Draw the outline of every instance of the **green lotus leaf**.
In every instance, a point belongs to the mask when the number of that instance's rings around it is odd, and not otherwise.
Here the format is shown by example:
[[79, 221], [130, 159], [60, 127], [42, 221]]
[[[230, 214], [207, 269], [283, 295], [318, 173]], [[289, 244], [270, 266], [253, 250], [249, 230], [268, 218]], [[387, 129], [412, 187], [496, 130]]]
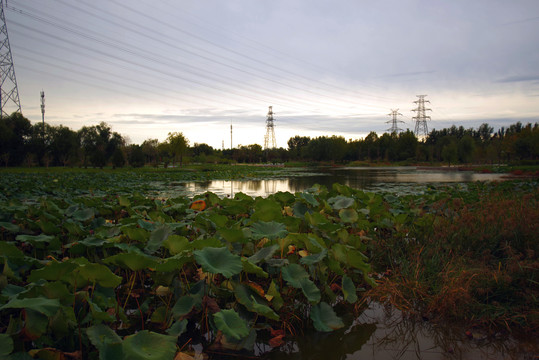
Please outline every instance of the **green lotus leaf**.
[[[250, 311], [274, 320], [278, 320], [279, 316], [268, 306], [260, 302], [266, 302], [265, 298], [262, 298], [256, 293], [251, 289], [241, 284], [239, 284], [234, 287], [234, 293], [236, 298], [238, 302], [246, 307]], [[259, 300], [255, 299], [258, 298]]]
[[4, 241], [0, 241], [0, 256], [5, 256], [8, 258], [23, 258], [24, 256], [23, 252], [16, 247], [15, 245], [8, 243]]
[[284, 224], [272, 221], [271, 222], [259, 221], [251, 226], [252, 235], [254, 239], [258, 240], [263, 238], [267, 238], [271, 240], [274, 240], [278, 238], [284, 238], [288, 233], [285, 225]]
[[227, 242], [232, 243], [244, 243], [248, 241], [248, 240], [243, 229], [232, 229], [222, 228], [218, 230], [219, 233]]
[[87, 221], [91, 219], [95, 216], [95, 212], [94, 209], [90, 208], [86, 208], [84, 209], [80, 209], [76, 211], [72, 214], [72, 218], [77, 221], [83, 222]]
[[14, 347], [13, 341], [12, 337], [8, 334], [0, 334], [0, 355], [2, 358], [6, 357], [13, 351]]
[[187, 254], [177, 254], [172, 257], [166, 258], [156, 265], [155, 266], [155, 270], [161, 272], [171, 272], [176, 270], [180, 270], [185, 264], [192, 261], [192, 256]]
[[49, 323], [49, 317], [42, 313], [26, 307], [25, 312], [25, 320], [24, 331], [26, 335], [33, 339], [37, 339], [47, 332], [47, 328]]
[[61, 280], [69, 282], [70, 279], [73, 278], [73, 271], [79, 267], [80, 265], [71, 261], [59, 262], [55, 261], [51, 261], [43, 267], [39, 269], [33, 270], [29, 276], [28, 275], [28, 280], [32, 282], [36, 282], [40, 279], [46, 279], [44, 280], [54, 281]]
[[281, 271], [284, 281], [285, 279], [292, 287], [296, 288], [300, 288], [300, 279], [307, 278], [308, 280], [309, 275], [306, 271], [301, 265], [297, 264], [290, 264], [290, 265], [283, 267]]
[[318, 331], [327, 332], [333, 331], [344, 327], [344, 324], [331, 307], [331, 306], [324, 302], [322, 302], [311, 308], [310, 317], [316, 330]]
[[308, 301], [312, 303], [317, 303], [321, 300], [321, 295], [320, 291], [313, 282], [309, 279], [309, 275], [303, 267], [297, 264], [290, 264], [289, 266], [283, 267], [281, 271], [284, 279], [286, 280], [288, 284], [295, 288], [301, 289]]
[[279, 320], [279, 315], [276, 313], [269, 307], [265, 305], [258, 303], [253, 296], [251, 296], [252, 304], [251, 302], [251, 307], [252, 311], [273, 320]]
[[123, 359], [123, 352], [122, 339], [109, 327], [103, 324], [90, 326], [86, 331], [89, 341], [99, 350], [99, 359], [103, 360]]
[[173, 359], [176, 352], [176, 344], [177, 338], [176, 336], [164, 335], [153, 332], [142, 330], [135, 334], [127, 336], [123, 341], [123, 348], [124, 358], [132, 360], [168, 360]]
[[16, 240], [22, 242], [27, 242], [31, 244], [45, 243], [49, 243], [54, 240], [55, 237], [50, 235], [41, 234], [39, 235], [17, 235]]
[[119, 266], [123, 268], [128, 268], [135, 271], [150, 268], [154, 268], [157, 263], [155, 259], [147, 255], [142, 254], [138, 253], [121, 253], [116, 255], [111, 256], [103, 260], [104, 263], [109, 264], [114, 264]]
[[321, 261], [326, 257], [328, 252], [327, 249], [323, 249], [321, 252], [314, 254], [306, 256], [300, 259], [300, 263], [306, 265], [312, 265], [317, 263]]
[[306, 203], [311, 205], [314, 207], [318, 206], [319, 204], [319, 203], [313, 195], [307, 192], [304, 192], [299, 194], [299, 198], [304, 200]]
[[90, 282], [92, 283], [96, 283], [104, 287], [114, 288], [121, 284], [122, 280], [122, 277], [116, 275], [107, 267], [101, 264], [94, 263], [90, 263], [83, 266], [79, 267], [79, 274]]
[[279, 250], [279, 245], [275, 244], [274, 245], [268, 246], [261, 249], [256, 252], [256, 253], [247, 259], [253, 264], [257, 264], [262, 261], [266, 261], [269, 259], [271, 259], [276, 251]]
[[266, 222], [277, 220], [283, 217], [281, 208], [280, 204], [273, 200], [269, 199], [258, 199], [255, 204], [254, 208], [254, 212], [251, 218], [254, 221], [268, 221]]
[[352, 198], [344, 196], [338, 195], [340, 196], [333, 197], [328, 199], [327, 202], [331, 205], [334, 210], [339, 210], [353, 207], [354, 203], [355, 205], [355, 200]]
[[16, 233], [20, 232], [21, 229], [20, 228], [18, 225], [7, 222], [0, 222], [0, 228], [3, 228], [8, 231], [12, 233]]
[[339, 212], [339, 216], [344, 223], [353, 223], [357, 222], [359, 218], [358, 214], [355, 209], [347, 208], [345, 209], [341, 209]]
[[221, 274], [227, 278], [240, 273], [243, 268], [240, 256], [232, 254], [227, 248], [221, 247], [220, 248], [214, 247], [207, 247], [205, 248], [194, 252], [195, 259], [198, 264], [202, 266], [203, 271], [215, 274]]
[[344, 299], [350, 303], [352, 304], [356, 302], [357, 302], [358, 299], [356, 291], [356, 288], [351, 278], [346, 275], [345, 274], [342, 278], [342, 290], [344, 295]]
[[268, 273], [266, 272], [260, 267], [252, 263], [246, 258], [242, 257], [241, 259], [243, 267], [243, 271], [250, 274], [254, 274], [256, 275], [264, 278], [268, 278]]
[[172, 255], [175, 255], [185, 250], [190, 250], [192, 249], [192, 245], [190, 243], [188, 239], [183, 236], [175, 235], [170, 235], [168, 238], [163, 241], [162, 245], [169, 250]]
[[197, 296], [186, 295], [181, 297], [180, 297], [173, 307], [172, 309], [172, 313], [175, 319], [178, 319], [187, 314], [190, 313], [193, 308], [201, 303], [201, 299]]
[[144, 250], [146, 253], [151, 254], [155, 253], [161, 246], [164, 241], [172, 234], [171, 228], [166, 225], [161, 225], [151, 232], [150, 237]]
[[270, 302], [277, 311], [284, 305], [284, 301], [274, 280], [273, 282], [273, 279], [268, 290], [266, 294], [271, 297], [271, 298]]
[[241, 340], [249, 335], [249, 330], [245, 321], [241, 318], [237, 312], [232, 309], [227, 310], [221, 310], [220, 312], [213, 314], [215, 324], [219, 330], [220, 330], [229, 338], [237, 340]]
[[58, 299], [49, 299], [42, 297], [37, 298], [11, 299], [8, 303], [0, 307], [0, 310], [13, 308], [26, 309], [30, 309], [43, 314], [47, 316], [52, 316], [57, 312], [61, 305]]
[[188, 319], [184, 319], [180, 321], [176, 321], [171, 327], [166, 330], [167, 334], [174, 336], [179, 336], [183, 334], [187, 329]]
[[122, 231], [129, 239], [134, 241], [143, 243], [147, 241], [150, 233], [146, 230], [142, 228], [124, 227]]

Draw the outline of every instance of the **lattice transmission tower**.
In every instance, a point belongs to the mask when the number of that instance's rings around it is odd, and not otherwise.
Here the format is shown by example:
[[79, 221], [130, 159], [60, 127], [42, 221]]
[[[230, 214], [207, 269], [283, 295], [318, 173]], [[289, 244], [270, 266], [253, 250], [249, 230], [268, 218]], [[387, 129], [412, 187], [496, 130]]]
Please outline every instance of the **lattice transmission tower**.
[[7, 26], [4, 13], [4, 0], [0, 0], [0, 72], [1, 76], [0, 83], [0, 118], [8, 115], [14, 112], [21, 112], [21, 108], [17, 83], [15, 75], [14, 66], [8, 35]]
[[426, 115], [426, 111], [432, 111], [432, 109], [425, 108], [425, 102], [431, 102], [425, 99], [426, 95], [417, 95], [419, 99], [413, 102], [417, 104], [417, 108], [411, 110], [417, 112], [417, 116], [416, 116], [411, 119], [416, 121], [414, 133], [418, 139], [425, 139], [428, 135], [428, 131], [427, 120], [431, 120], [431, 117]]
[[266, 150], [274, 148], [276, 148], [276, 141], [274, 129], [274, 120], [273, 115], [272, 106], [269, 106], [269, 110], [267, 115], [266, 124], [266, 134], [264, 138], [264, 149]]
[[385, 123], [391, 123], [391, 128], [386, 130], [388, 131], [393, 135], [397, 135], [400, 131], [404, 130], [398, 127], [398, 123], [404, 123], [404, 121], [399, 120], [398, 121], [397, 116], [401, 116], [403, 115], [397, 111], [400, 109], [393, 110], [395, 109], [392, 109], [390, 114], [387, 114], [393, 118]]

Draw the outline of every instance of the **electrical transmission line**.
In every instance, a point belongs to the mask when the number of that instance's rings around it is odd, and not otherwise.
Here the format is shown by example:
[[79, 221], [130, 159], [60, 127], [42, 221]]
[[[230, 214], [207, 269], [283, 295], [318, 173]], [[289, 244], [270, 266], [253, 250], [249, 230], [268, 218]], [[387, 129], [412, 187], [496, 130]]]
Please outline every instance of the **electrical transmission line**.
[[269, 110], [267, 115], [266, 124], [266, 134], [264, 138], [264, 149], [266, 150], [276, 148], [276, 140], [274, 130], [274, 120], [273, 115], [272, 106], [269, 106]]
[[0, 72], [1, 76], [0, 83], [0, 118], [7, 116], [12, 112], [21, 112], [21, 108], [17, 84], [14, 67], [8, 35], [7, 26], [4, 13], [4, 0], [0, 0]]
[[392, 120], [387, 121], [386, 123], [391, 123], [391, 128], [386, 131], [388, 131], [393, 135], [397, 135], [397, 134], [404, 129], [402, 129], [398, 127], [398, 123], [404, 123], [404, 121], [399, 120], [398, 121], [397, 116], [401, 116], [403, 115], [397, 111], [400, 109], [393, 110], [395, 109], [392, 109], [390, 114], [387, 115], [392, 116]]
[[417, 112], [417, 116], [412, 117], [412, 121], [416, 121], [414, 133], [418, 139], [425, 139], [428, 135], [428, 131], [427, 120], [431, 120], [431, 117], [426, 115], [426, 111], [431, 111], [433, 110], [425, 107], [425, 102], [431, 102], [425, 99], [426, 95], [417, 95], [419, 99], [413, 102], [417, 104], [417, 108], [411, 110]]

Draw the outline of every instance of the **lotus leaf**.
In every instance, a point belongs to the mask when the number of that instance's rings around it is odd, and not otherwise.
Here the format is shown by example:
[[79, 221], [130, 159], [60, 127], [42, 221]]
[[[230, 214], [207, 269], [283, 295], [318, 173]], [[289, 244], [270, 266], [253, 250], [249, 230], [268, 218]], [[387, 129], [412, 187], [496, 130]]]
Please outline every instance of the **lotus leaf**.
[[252, 263], [246, 258], [241, 257], [241, 259], [243, 266], [243, 270], [247, 273], [254, 274], [261, 277], [266, 278], [270, 275], [266, 272], [260, 267]]
[[243, 339], [249, 335], [249, 330], [245, 321], [241, 318], [237, 312], [232, 309], [227, 310], [221, 310], [220, 312], [213, 314], [215, 324], [219, 330], [220, 330], [228, 337], [232, 339], [239, 340]]
[[78, 271], [80, 275], [92, 283], [96, 283], [104, 287], [108, 287], [113, 288], [121, 284], [122, 280], [122, 277], [116, 275], [107, 267], [101, 264], [94, 263], [90, 263], [80, 267]]
[[167, 334], [174, 336], [179, 336], [183, 334], [187, 329], [188, 319], [184, 319], [180, 321], [176, 321], [170, 328], [166, 330]]
[[328, 199], [327, 202], [331, 205], [334, 210], [339, 210], [353, 207], [355, 203], [355, 201], [353, 198], [339, 195], [341, 196], [339, 196], [333, 197]]
[[270, 199], [259, 199], [255, 204], [255, 209], [251, 219], [255, 221], [264, 221], [268, 222], [280, 219], [282, 218], [282, 210], [280, 205], [276, 202]]
[[117, 265], [121, 267], [130, 269], [135, 271], [155, 267], [157, 264], [156, 260], [150, 256], [138, 253], [121, 253], [116, 255], [111, 256], [103, 260], [104, 263]]
[[325, 302], [321, 302], [313, 307], [311, 309], [310, 317], [316, 330], [324, 332], [328, 332], [336, 330], [344, 327], [344, 323], [342, 321], [335, 313], [331, 306]]
[[358, 299], [356, 291], [356, 288], [351, 278], [346, 275], [345, 274], [342, 278], [342, 290], [344, 295], [344, 299], [350, 303], [352, 304], [356, 302], [357, 302]]
[[175, 336], [164, 335], [153, 332], [142, 330], [135, 334], [127, 336], [123, 341], [123, 348], [124, 358], [131, 360], [168, 360], [173, 358], [176, 352], [176, 345], [177, 337]]
[[172, 312], [175, 318], [178, 319], [188, 314], [193, 308], [201, 303], [201, 299], [196, 296], [186, 295], [181, 297], [180, 297], [173, 307]]
[[185, 250], [191, 250], [192, 248], [187, 238], [183, 236], [175, 235], [170, 235], [168, 238], [163, 241], [162, 245], [169, 250], [172, 255], [175, 255]]
[[52, 316], [57, 312], [61, 305], [58, 299], [49, 299], [41, 297], [36, 298], [11, 299], [8, 303], [0, 307], [0, 310], [13, 308], [26, 309], [30, 309], [43, 314], [47, 316]]
[[90, 208], [84, 208], [86, 209], [81, 209], [76, 211], [72, 214], [72, 218], [77, 221], [83, 222], [87, 221], [91, 219], [95, 216], [95, 212], [94, 209]]
[[275, 244], [274, 245], [268, 246], [261, 249], [256, 252], [256, 253], [247, 259], [253, 264], [257, 264], [262, 261], [266, 261], [271, 258], [272, 258], [274, 254], [278, 249], [279, 251], [279, 245]]
[[13, 340], [11, 336], [7, 334], [0, 334], [0, 356], [2, 356], [2, 358], [6, 357], [13, 351], [14, 347]]
[[151, 254], [155, 253], [161, 246], [164, 241], [172, 234], [172, 230], [166, 225], [162, 225], [151, 232], [150, 237], [144, 250], [146, 253]]
[[359, 218], [358, 214], [355, 209], [345, 208], [347, 209], [341, 209], [339, 212], [339, 216], [344, 223], [353, 223], [358, 222]]
[[284, 224], [272, 221], [271, 222], [259, 221], [255, 223], [251, 226], [252, 235], [254, 239], [258, 240], [266, 237], [271, 240], [274, 240], [278, 238], [284, 238], [288, 233]]
[[216, 274], [221, 274], [228, 278], [241, 272], [243, 268], [240, 256], [234, 255], [226, 248], [207, 247], [203, 249], [195, 251], [194, 254], [196, 262], [200, 265], [205, 272]]

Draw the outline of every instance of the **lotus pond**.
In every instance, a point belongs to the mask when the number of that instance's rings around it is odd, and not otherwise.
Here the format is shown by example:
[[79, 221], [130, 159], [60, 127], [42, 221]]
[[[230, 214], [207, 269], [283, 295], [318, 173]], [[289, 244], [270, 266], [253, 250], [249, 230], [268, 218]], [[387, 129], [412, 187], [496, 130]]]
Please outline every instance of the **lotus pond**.
[[[451, 341], [437, 341], [433, 351], [410, 342], [385, 348], [382, 333], [416, 324], [415, 330], [428, 331], [440, 324], [435, 308], [452, 320], [460, 320], [442, 306], [430, 309], [427, 295], [435, 289], [414, 288], [418, 303], [407, 306], [394, 297], [403, 293], [391, 280], [405, 275], [409, 259], [435, 260], [433, 253], [422, 259], [421, 255], [429, 248], [420, 241], [440, 237], [436, 224], [459, 217], [456, 207], [477, 203], [486, 194], [514, 194], [531, 214], [532, 228], [518, 228], [522, 233], [513, 249], [524, 254], [518, 263], [523, 270], [510, 279], [499, 277], [505, 288], [484, 289], [490, 307], [506, 306], [499, 291], [515, 295], [513, 286], [527, 293], [521, 298], [509, 298], [518, 314], [506, 313], [507, 331], [522, 326], [537, 331], [538, 285], [537, 267], [537, 240], [533, 234], [538, 196], [536, 180], [498, 184], [478, 183], [465, 187], [425, 188], [420, 195], [366, 192], [343, 185], [313, 186], [298, 192], [278, 191], [265, 197], [253, 197], [239, 192], [227, 197], [210, 192], [191, 195], [163, 196], [158, 184], [174, 185], [189, 180], [264, 178], [298, 174], [293, 170], [255, 169], [250, 167], [204, 171], [96, 171], [92, 170], [0, 171], [0, 265], [0, 357], [11, 359], [172, 359], [240, 357], [317, 358], [311, 349], [332, 348], [332, 358], [362, 358], [372, 352], [394, 357], [447, 358], [496, 352], [503, 357], [535, 356], [533, 344], [523, 350], [505, 331], [485, 332], [461, 327]], [[496, 259], [500, 277], [512, 258]], [[475, 312], [474, 324], [485, 325], [485, 316]], [[417, 263], [412, 266], [436, 269], [436, 264]], [[491, 254], [498, 254], [494, 244]], [[466, 312], [461, 319], [470, 320]]]

